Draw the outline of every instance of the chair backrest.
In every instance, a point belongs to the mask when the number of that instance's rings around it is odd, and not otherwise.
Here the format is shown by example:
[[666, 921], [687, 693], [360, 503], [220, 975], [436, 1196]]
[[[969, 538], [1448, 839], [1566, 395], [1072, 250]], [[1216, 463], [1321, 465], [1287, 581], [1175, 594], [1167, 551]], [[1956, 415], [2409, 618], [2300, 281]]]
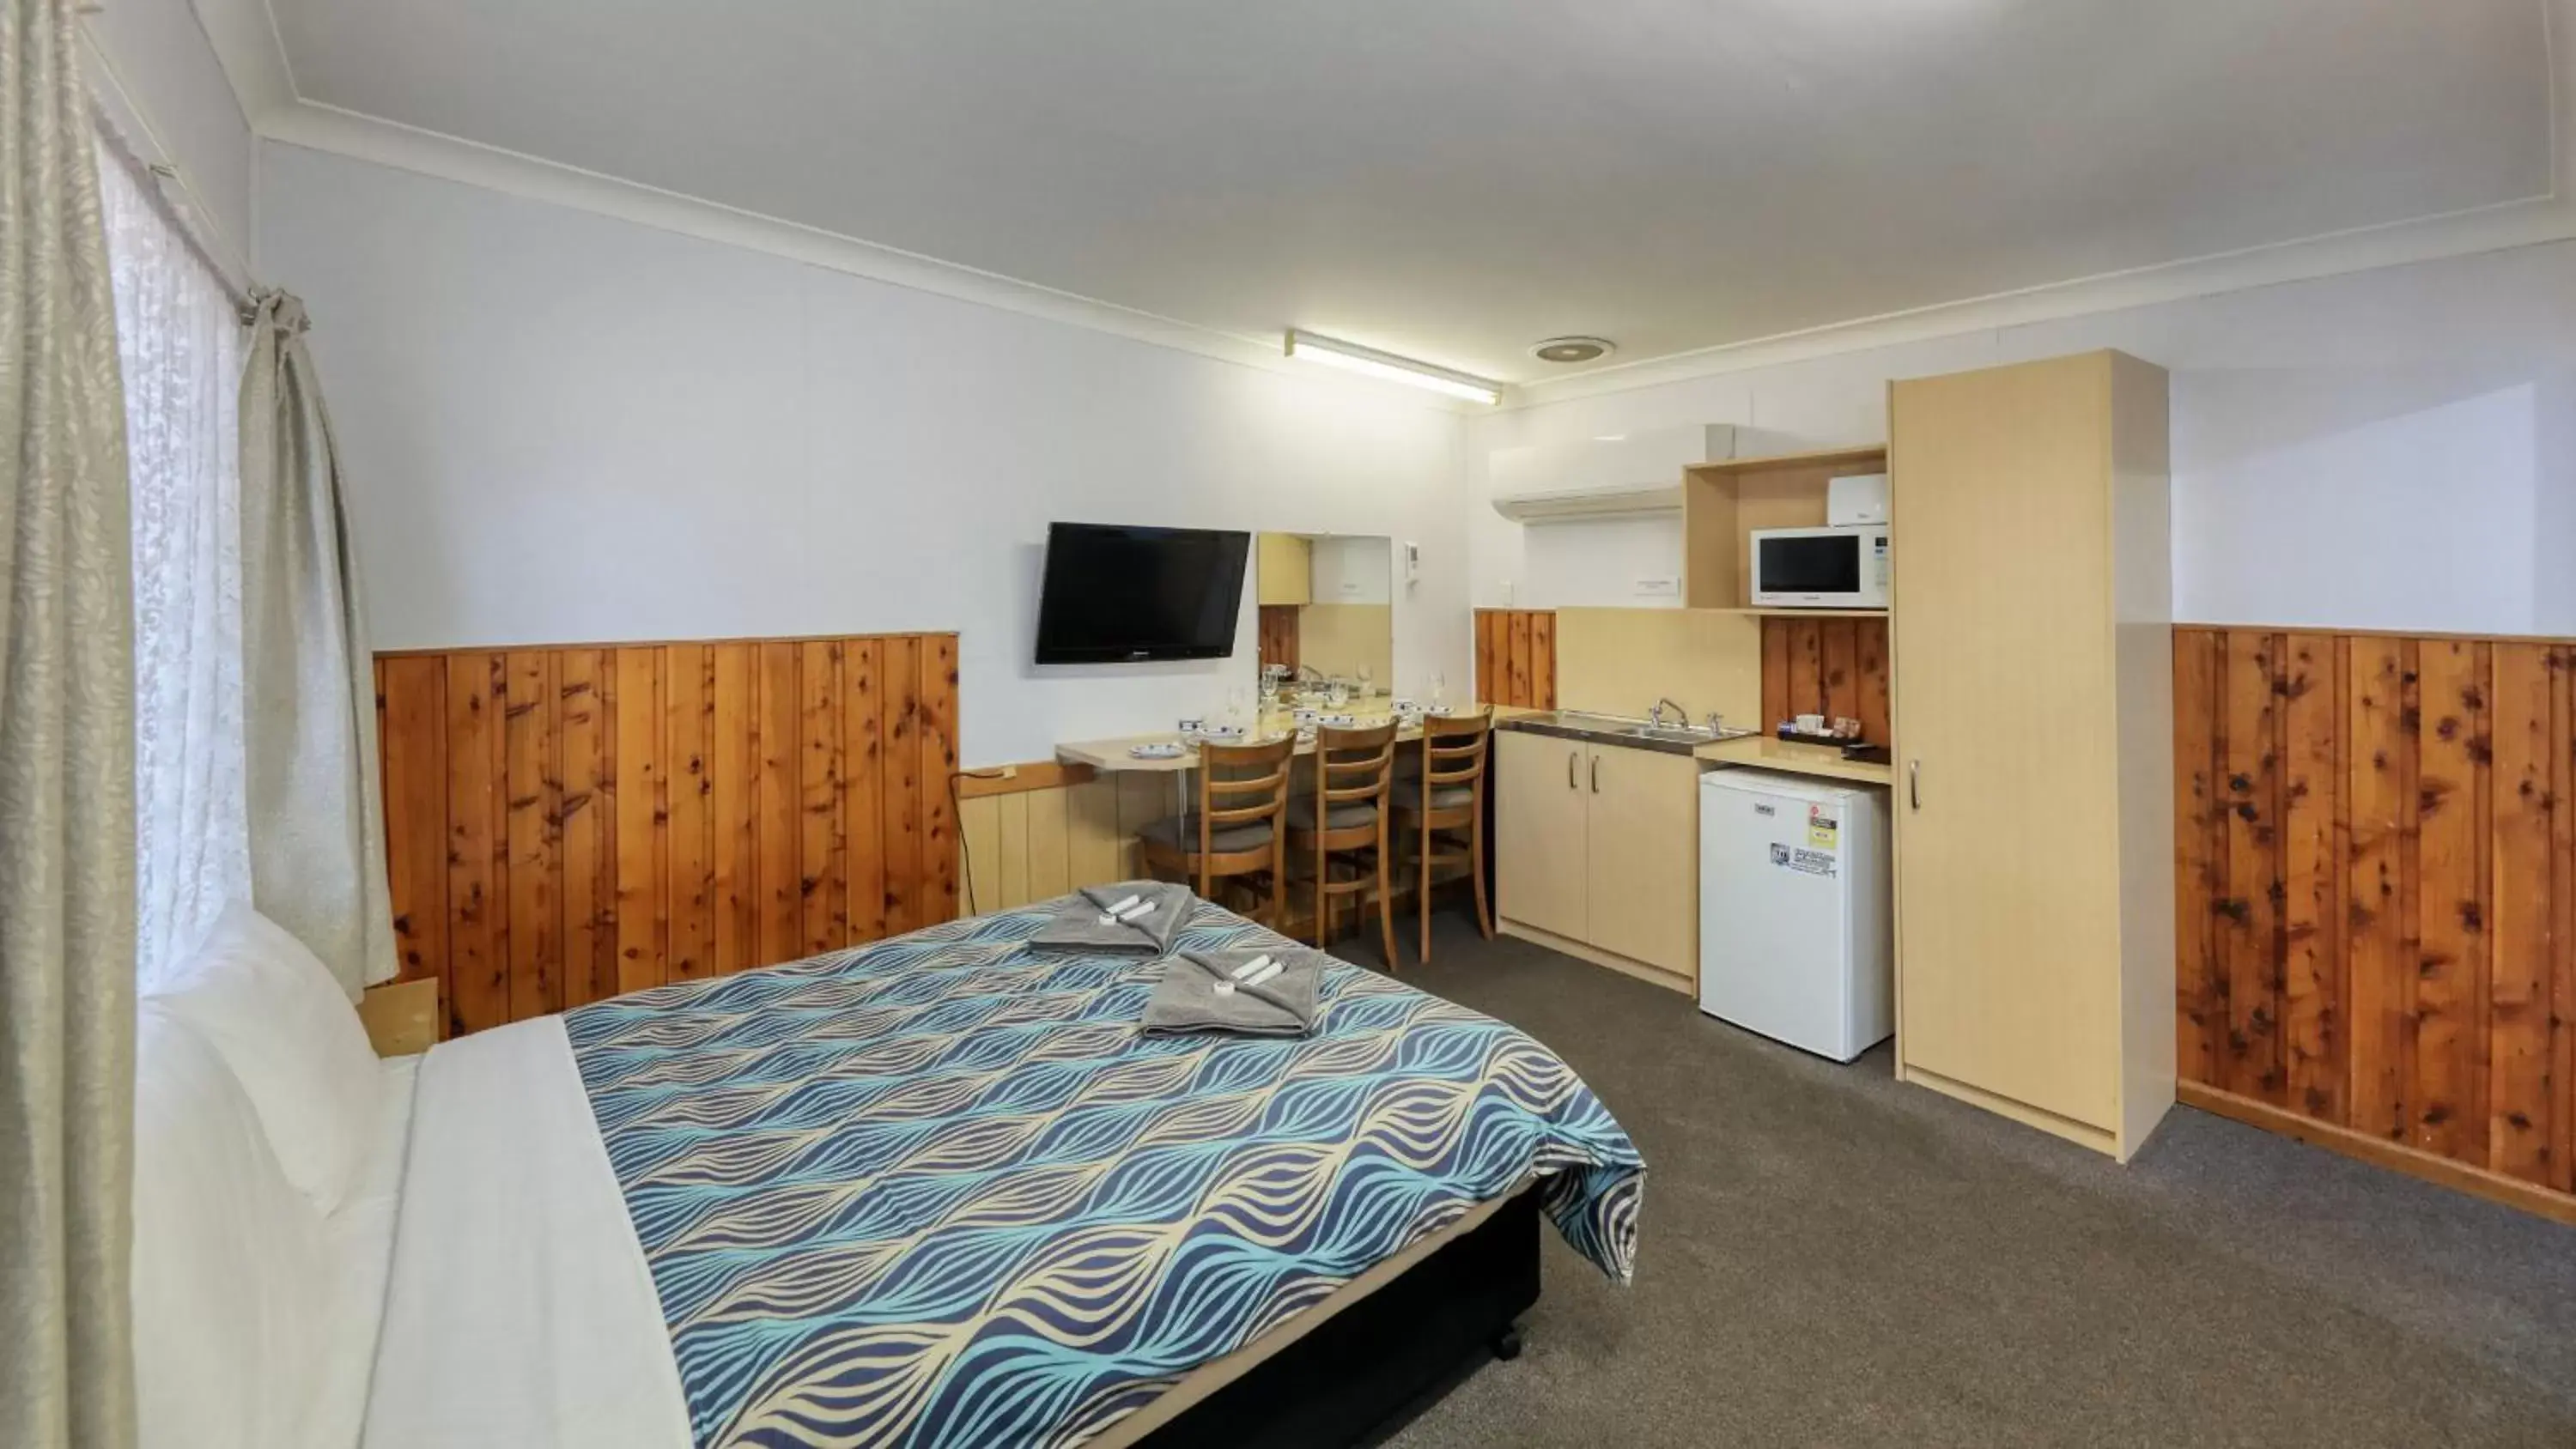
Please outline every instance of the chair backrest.
[[1217, 829], [1266, 820], [1275, 822], [1287, 803], [1291, 761], [1295, 746], [1293, 735], [1270, 741], [1240, 745], [1205, 743], [1199, 745], [1198, 804], [1203, 836]]
[[1426, 807], [1434, 789], [1473, 783], [1479, 787], [1487, 769], [1492, 719], [1489, 706], [1467, 715], [1424, 717], [1422, 738], [1423, 766], [1421, 784]]
[[1315, 781], [1318, 800], [1322, 805], [1363, 800], [1383, 803], [1392, 780], [1397, 725], [1391, 720], [1383, 725], [1354, 728], [1319, 727], [1316, 736]]

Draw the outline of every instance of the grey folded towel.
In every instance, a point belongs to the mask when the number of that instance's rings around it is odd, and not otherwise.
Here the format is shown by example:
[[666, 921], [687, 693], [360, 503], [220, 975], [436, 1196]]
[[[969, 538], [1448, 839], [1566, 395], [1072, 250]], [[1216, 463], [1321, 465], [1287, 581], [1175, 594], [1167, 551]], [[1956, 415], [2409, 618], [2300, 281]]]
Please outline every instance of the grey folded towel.
[[[1183, 923], [1191, 916], [1197, 897], [1185, 884], [1141, 880], [1081, 888], [1029, 942], [1036, 946], [1166, 954]], [[1111, 907], [1131, 897], [1151, 906], [1146, 912], [1105, 924], [1100, 917]]]
[[[1185, 951], [1171, 959], [1147, 1004], [1141, 1025], [1148, 1034], [1222, 1031], [1261, 1036], [1299, 1036], [1311, 1031], [1317, 1013], [1319, 984], [1327, 958], [1315, 949], [1281, 947]], [[1236, 971], [1266, 956], [1284, 968], [1257, 986], [1234, 980]], [[1232, 990], [1220, 990], [1220, 983], [1231, 983]]]

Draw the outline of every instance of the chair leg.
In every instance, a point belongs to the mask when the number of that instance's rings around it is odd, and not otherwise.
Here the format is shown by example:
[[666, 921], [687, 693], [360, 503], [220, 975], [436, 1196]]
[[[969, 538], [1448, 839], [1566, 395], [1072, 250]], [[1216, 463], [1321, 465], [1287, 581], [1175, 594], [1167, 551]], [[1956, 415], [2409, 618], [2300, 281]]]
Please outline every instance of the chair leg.
[[1382, 801], [1379, 816], [1375, 868], [1383, 950], [1389, 975], [1395, 974], [1399, 967], [1392, 921], [1392, 884], [1390, 872], [1390, 853], [1391, 843], [1385, 809]]
[[1470, 848], [1474, 898], [1479, 928], [1485, 940], [1495, 936], [1492, 910], [1488, 899], [1485, 858], [1485, 837], [1481, 810], [1472, 822]]
[[1427, 965], [1431, 958], [1432, 835], [1426, 810], [1419, 834], [1415, 873], [1419, 935], [1419, 960]]

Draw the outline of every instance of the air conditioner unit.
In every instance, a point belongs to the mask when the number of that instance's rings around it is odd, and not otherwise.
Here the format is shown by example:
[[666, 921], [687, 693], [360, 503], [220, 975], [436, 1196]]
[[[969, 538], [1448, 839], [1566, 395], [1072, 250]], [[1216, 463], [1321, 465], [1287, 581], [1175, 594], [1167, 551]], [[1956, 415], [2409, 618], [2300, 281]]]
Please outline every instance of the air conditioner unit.
[[1682, 506], [1685, 468], [1696, 464], [1729, 459], [1734, 455], [1734, 427], [1708, 424], [1603, 435], [1568, 443], [1496, 449], [1488, 454], [1494, 508], [1505, 518], [1528, 524], [1577, 519], [1678, 511]]

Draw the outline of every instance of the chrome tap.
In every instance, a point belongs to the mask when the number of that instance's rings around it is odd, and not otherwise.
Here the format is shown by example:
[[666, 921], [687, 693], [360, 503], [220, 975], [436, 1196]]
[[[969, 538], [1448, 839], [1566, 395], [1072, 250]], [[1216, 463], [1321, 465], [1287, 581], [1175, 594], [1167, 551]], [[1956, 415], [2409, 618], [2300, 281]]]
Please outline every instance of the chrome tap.
[[1648, 718], [1650, 725], [1659, 728], [1664, 724], [1665, 711], [1669, 708], [1677, 721], [1684, 726], [1688, 726], [1689, 718], [1687, 710], [1682, 706], [1668, 697], [1660, 698], [1650, 710]]

